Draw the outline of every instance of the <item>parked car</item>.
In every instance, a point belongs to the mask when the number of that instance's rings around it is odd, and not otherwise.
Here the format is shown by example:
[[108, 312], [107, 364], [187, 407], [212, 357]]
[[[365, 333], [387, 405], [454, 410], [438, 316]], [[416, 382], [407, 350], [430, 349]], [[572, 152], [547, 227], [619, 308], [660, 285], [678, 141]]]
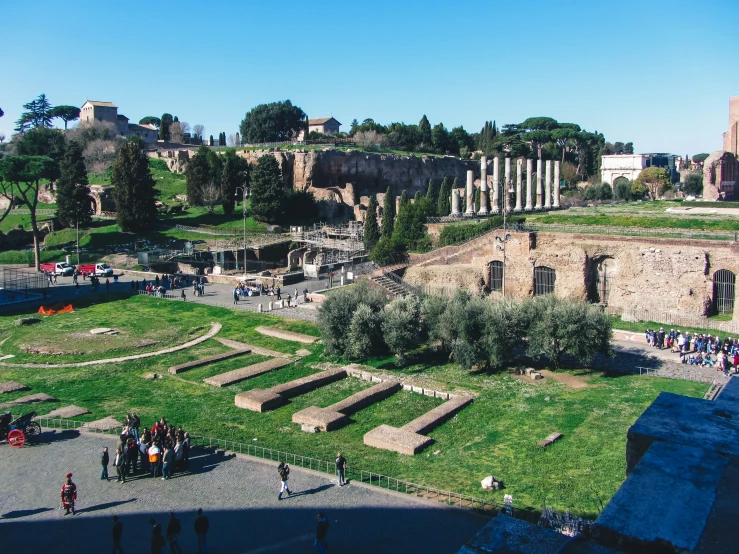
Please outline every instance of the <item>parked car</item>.
[[40, 264], [40, 270], [53, 275], [70, 276], [74, 273], [74, 267], [66, 262], [53, 262], [51, 263], [44, 263]]

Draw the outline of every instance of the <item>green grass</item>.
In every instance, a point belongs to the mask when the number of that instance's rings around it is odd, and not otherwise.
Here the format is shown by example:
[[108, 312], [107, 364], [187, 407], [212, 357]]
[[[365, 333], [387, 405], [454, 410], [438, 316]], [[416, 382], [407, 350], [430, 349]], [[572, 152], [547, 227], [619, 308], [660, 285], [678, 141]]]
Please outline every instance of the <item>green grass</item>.
[[[0, 231], [7, 233], [7, 232], [20, 226], [21, 227], [26, 230], [31, 230], [31, 219], [30, 215], [25, 215], [13, 214], [11, 213], [0, 222]], [[40, 215], [36, 217], [39, 227], [48, 220], [53, 218], [53, 216], [47, 215]]]
[[662, 228], [696, 230], [727, 231], [739, 231], [739, 221], [730, 219], [718, 220], [697, 219], [685, 217], [628, 216], [624, 215], [566, 215], [546, 215], [529, 217], [532, 221], [545, 224], [565, 224], [595, 226], [609, 226], [643, 228]]
[[[677, 329], [678, 326], [652, 321], [627, 322], [622, 320], [619, 316], [611, 316], [613, 328], [621, 330], [642, 333], [647, 329], [658, 329], [662, 327], [666, 329]], [[680, 326], [679, 329], [684, 332], [688, 331], [694, 334], [716, 334], [716, 330], [694, 327]], [[726, 321], [731, 321], [731, 316], [715, 316], [709, 319], [719, 322]]]
[[[21, 353], [19, 345], [32, 340], [54, 340], [62, 344], [69, 333], [87, 333], [91, 327], [104, 325], [124, 329], [124, 337], [159, 336], [163, 343], [182, 342], [214, 320], [224, 324], [220, 336], [292, 354], [302, 347], [312, 352], [299, 362], [230, 387], [216, 388], [201, 383], [204, 377], [260, 361], [264, 357], [250, 354], [173, 376], [166, 373], [169, 366], [226, 350], [218, 341], [209, 340], [189, 350], [127, 363], [38, 371], [0, 366], [0, 380], [17, 380], [30, 386], [33, 392], [46, 392], [61, 400], [37, 408], [41, 413], [73, 403], [93, 411], [79, 420], [90, 420], [137, 411], [145, 424], [162, 415], [194, 433], [268, 447], [331, 461], [339, 449], [347, 456], [350, 465], [420, 483], [502, 502], [503, 492], [481, 491], [479, 481], [490, 474], [504, 480], [516, 506], [540, 508], [542, 504], [591, 516], [612, 496], [625, 478], [626, 430], [662, 390], [701, 397], [707, 385], [684, 381], [571, 371], [592, 386], [575, 390], [553, 381], [529, 383], [504, 373], [476, 374], [420, 354], [411, 365], [397, 368], [392, 358], [370, 360], [371, 365], [400, 377], [410, 377], [444, 390], [467, 390], [477, 395], [475, 402], [429, 435], [437, 442], [417, 456], [409, 457], [364, 446], [362, 435], [380, 424], [400, 426], [440, 404], [441, 400], [402, 391], [353, 415], [351, 424], [333, 433], [304, 434], [291, 420], [292, 413], [312, 405], [324, 407], [372, 385], [350, 377], [292, 399], [288, 405], [267, 413], [256, 413], [234, 407], [234, 394], [245, 390], [264, 388], [316, 372], [322, 351], [321, 344], [306, 345], [260, 335], [253, 328], [262, 324], [318, 336], [313, 324], [260, 314], [138, 296], [96, 304], [75, 303], [76, 313], [49, 317], [29, 328], [14, 326], [17, 315], [0, 316], [0, 340], [10, 337], [0, 351], [19, 354], [14, 362], [63, 358]], [[561, 440], [545, 450], [535, 444], [554, 430], [565, 434]], [[165, 374], [157, 381], [143, 380], [143, 375], [153, 372]], [[28, 393], [3, 394], [4, 402]]]
[[717, 208], [739, 208], [739, 202], [709, 202], [687, 201], [683, 201], [681, 205], [688, 207], [694, 207]]

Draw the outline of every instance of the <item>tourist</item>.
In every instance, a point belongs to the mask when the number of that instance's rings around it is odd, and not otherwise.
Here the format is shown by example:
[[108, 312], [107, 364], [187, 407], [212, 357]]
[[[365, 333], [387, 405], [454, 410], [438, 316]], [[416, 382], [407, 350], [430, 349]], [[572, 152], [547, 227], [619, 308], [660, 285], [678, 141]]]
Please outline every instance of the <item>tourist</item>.
[[183, 465], [183, 443], [178, 436], [174, 449], [174, 466], [175, 470], [181, 470]]
[[279, 286], [277, 286], [275, 290], [275, 294], [277, 298], [277, 300], [281, 300], [281, 290]]
[[133, 433], [136, 441], [138, 442], [139, 438], [140, 419], [136, 413], [132, 413], [132, 418], [130, 429]]
[[194, 523], [194, 530], [196, 534], [198, 543], [198, 554], [207, 554], [208, 551], [207, 546], [206, 538], [209, 527], [209, 522], [207, 517], [203, 515], [203, 511], [201, 507], [197, 512], [198, 516]]
[[[150, 470], [150, 467], [148, 454], [148, 450], [150, 445], [151, 439], [148, 429], [147, 428], [141, 438], [139, 446], [139, 454], [142, 464], [142, 471], [147, 474]], [[148, 440], [146, 439], [147, 435], [150, 436]]]
[[137, 466], [137, 462], [139, 450], [138, 445], [134, 436], [131, 431], [127, 439], [126, 448], [126, 473], [131, 475], [136, 473]]
[[109, 292], [110, 284], [110, 282], [108, 278], [107, 277], [105, 283], [106, 289], [106, 293]]
[[121, 483], [125, 483], [125, 462], [124, 443], [119, 444], [116, 450], [116, 456], [114, 460], [114, 465], [116, 468], [116, 472], [118, 477], [117, 482]]
[[346, 460], [341, 454], [341, 452], [338, 452], [335, 464], [336, 466], [336, 471], [338, 478], [338, 486], [342, 487], [345, 483], [345, 478]]
[[185, 289], [182, 289], [181, 294], [181, 299], [184, 301], [186, 301], [186, 298]]
[[148, 456], [151, 469], [152, 477], [156, 478], [159, 471], [159, 465], [161, 461], [161, 451], [156, 443], [152, 443], [152, 444], [148, 450]]
[[171, 476], [171, 470], [174, 460], [174, 453], [172, 449], [165, 446], [162, 458], [163, 462], [162, 474], [163, 472], [162, 480], [168, 480]]
[[289, 475], [290, 471], [289, 465], [281, 461], [278, 467], [278, 473], [280, 477], [281, 483], [280, 491], [278, 495], [278, 500], [281, 500], [283, 492], [287, 492], [288, 496], [291, 494], [288, 484]]
[[190, 442], [190, 438], [189, 433], [184, 433], [184, 438], [182, 451], [183, 465], [184, 468], [189, 468], [189, 462]]
[[155, 520], [151, 519], [150, 522], [152, 526], [151, 551], [150, 549], [151, 554], [162, 554], [163, 550], [162, 550], [166, 545], [165, 539], [162, 535], [162, 530], [160, 525], [155, 522]]
[[108, 448], [104, 446], [101, 458], [102, 472], [101, 476], [101, 480], [109, 481], [108, 472], [109, 457]]
[[329, 527], [329, 522], [327, 517], [323, 512], [318, 512], [317, 519], [316, 537], [314, 543], [314, 549], [322, 554], [326, 554], [327, 546], [325, 542], [325, 538]]
[[75, 503], [77, 496], [77, 487], [72, 481], [73, 473], [67, 473], [65, 482], [61, 488], [60, 496], [62, 508], [65, 509], [65, 515], [69, 514], [71, 509], [72, 515], [76, 515], [75, 510]]
[[236, 305], [238, 304], [239, 296], [239, 290], [237, 286], [236, 286], [232, 292], [233, 300], [233, 304]]
[[125, 554], [121, 546], [121, 541], [122, 537], [123, 527], [122, 523], [118, 520], [118, 516], [112, 516], [113, 523], [112, 532], [113, 547], [112, 554], [120, 553], [121, 554]]
[[181, 531], [181, 525], [179, 520], [175, 516], [174, 512], [170, 512], [166, 533], [167, 541], [169, 542], [170, 550], [170, 554], [182, 554], [182, 551], [178, 543], [178, 538]]

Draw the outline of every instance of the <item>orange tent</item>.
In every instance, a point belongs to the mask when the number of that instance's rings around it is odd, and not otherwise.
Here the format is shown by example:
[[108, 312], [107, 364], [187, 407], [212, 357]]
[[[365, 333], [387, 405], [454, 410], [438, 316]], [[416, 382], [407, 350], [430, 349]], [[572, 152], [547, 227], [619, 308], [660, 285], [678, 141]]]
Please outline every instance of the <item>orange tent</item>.
[[74, 310], [72, 304], [64, 305], [60, 303], [47, 308], [48, 307], [41, 306], [38, 311], [39, 314], [48, 316], [57, 314], [73, 312]]

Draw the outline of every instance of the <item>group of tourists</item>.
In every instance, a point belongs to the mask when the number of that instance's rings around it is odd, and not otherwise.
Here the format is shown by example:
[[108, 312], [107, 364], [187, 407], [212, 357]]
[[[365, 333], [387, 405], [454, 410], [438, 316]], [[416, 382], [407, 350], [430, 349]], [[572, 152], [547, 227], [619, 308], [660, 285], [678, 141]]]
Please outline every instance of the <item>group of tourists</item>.
[[[176, 516], [174, 512], [170, 512], [165, 533], [160, 524], [153, 518], [148, 521], [151, 528], [150, 550], [151, 554], [161, 554], [168, 542], [170, 554], [182, 554], [183, 551], [179, 544], [179, 536], [182, 530], [181, 522]], [[197, 515], [193, 527], [197, 540], [199, 554], [207, 553], [207, 535], [209, 528], [209, 521], [207, 516], [203, 515], [203, 510], [198, 508]], [[117, 516], [113, 516], [112, 536], [113, 544], [112, 554], [124, 553], [121, 545], [123, 538], [123, 524]]]
[[706, 367], [714, 367], [717, 371], [721, 371], [726, 375], [739, 372], [739, 338], [729, 338], [723, 339], [718, 336], [707, 335], [672, 329], [667, 333], [663, 327], [658, 330], [646, 329], [645, 334], [646, 341], [650, 346], [660, 349], [668, 348], [673, 352], [679, 354], [682, 364], [695, 365]]
[[111, 457], [106, 446], [103, 450], [101, 457], [102, 472], [101, 479], [109, 480], [108, 465], [112, 459], [117, 475], [117, 483], [126, 483], [126, 476], [135, 475], [140, 471], [146, 474], [150, 473], [153, 478], [160, 476], [163, 481], [172, 477], [173, 472], [186, 469], [189, 465], [190, 440], [189, 433], [184, 432], [181, 426], [176, 429], [162, 418], [152, 426], [151, 430], [147, 428], [140, 431], [141, 422], [139, 417], [134, 413], [127, 416], [115, 453]]

